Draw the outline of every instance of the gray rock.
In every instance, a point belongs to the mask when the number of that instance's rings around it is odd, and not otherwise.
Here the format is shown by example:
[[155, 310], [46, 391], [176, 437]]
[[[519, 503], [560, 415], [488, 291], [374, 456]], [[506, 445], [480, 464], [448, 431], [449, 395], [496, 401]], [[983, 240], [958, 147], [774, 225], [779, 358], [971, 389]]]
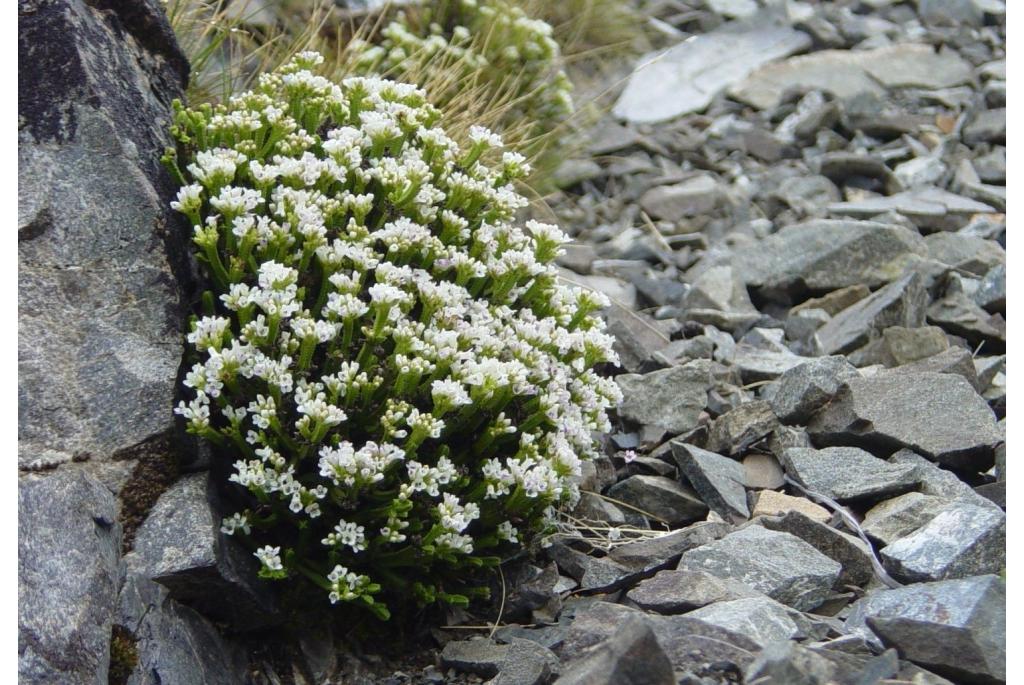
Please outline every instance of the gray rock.
[[1006, 135], [1006, 108], [981, 110], [963, 130], [962, 136], [964, 143], [972, 146], [982, 142], [1005, 143]]
[[833, 650], [809, 648], [792, 642], [781, 641], [766, 646], [755, 661], [749, 666], [745, 673], [746, 682], [801, 685], [831, 685], [835, 683], [877, 683], [896, 677], [899, 670], [895, 649], [873, 659], [842, 654]]
[[811, 90], [815, 89], [829, 92], [841, 98], [846, 98], [862, 93], [884, 94], [886, 88], [918, 87], [935, 89], [953, 86], [969, 82], [973, 75], [971, 65], [949, 49], [936, 53], [930, 46], [921, 44], [903, 44], [862, 51], [824, 50], [760, 67], [729, 90], [731, 96], [761, 109], [771, 109], [779, 105], [783, 93], [789, 89]]
[[657, 426], [673, 434], [679, 434], [694, 428], [707, 403], [707, 390], [711, 386], [709, 367], [706, 362], [699, 360], [685, 365], [657, 371], [642, 375], [634, 374], [625, 374], [615, 377], [623, 393], [623, 401], [618, 410], [620, 416], [636, 423]]
[[906, 162], [898, 164], [892, 173], [904, 188], [913, 188], [938, 184], [949, 169], [939, 156], [931, 154], [914, 158]]
[[908, 328], [901, 326], [890, 326], [882, 331], [881, 337], [850, 354], [850, 362], [856, 366], [861, 367], [879, 364], [889, 367], [907, 365], [914, 366], [910, 363], [940, 354], [949, 349], [949, 343], [943, 329], [933, 326], [926, 326], [915, 328]]
[[707, 174], [700, 174], [674, 185], [658, 186], [647, 191], [640, 199], [640, 205], [652, 218], [670, 221], [679, 221], [687, 217], [697, 216], [709, 213], [718, 205], [724, 194], [715, 178]]
[[446, 644], [441, 653], [441, 661], [444, 666], [462, 672], [472, 673], [487, 678], [491, 678], [497, 675], [510, 650], [510, 646], [497, 644], [489, 639], [471, 639], [462, 641], [453, 641]]
[[919, 665], [964, 682], [1004, 682], [1006, 678], [1005, 609], [1006, 598], [1004, 581], [992, 575], [956, 580], [918, 584], [898, 589], [879, 591], [859, 601], [847, 619], [846, 628], [864, 633], [898, 649], [901, 655]]
[[986, 183], [1005, 184], [1006, 176], [1006, 151], [1004, 146], [995, 146], [991, 151], [974, 159], [972, 163], [975, 170], [980, 180]]
[[83, 471], [67, 469], [45, 477], [31, 476], [20, 478], [18, 487], [18, 681], [27, 684], [59, 683], [100, 685], [108, 682], [110, 633], [115, 617], [121, 532], [117, 521], [117, 504], [112, 494], [93, 476]]
[[18, 4], [19, 59], [33, 65], [30, 80], [18, 96], [18, 285], [19, 317], [18, 392], [19, 399], [18, 458], [19, 466], [47, 466], [71, 461], [75, 454], [103, 461], [172, 430], [177, 369], [181, 361], [184, 315], [178, 277], [187, 273], [188, 236], [168, 206], [176, 191], [158, 160], [170, 139], [171, 99], [181, 97], [189, 66], [177, 46], [160, 2], [147, 0], [122, 8], [77, 1]]
[[747, 327], [759, 319], [760, 315], [751, 302], [745, 284], [735, 269], [727, 265], [720, 265], [706, 270], [691, 284], [691, 288], [682, 302], [682, 306], [687, 312], [687, 317], [695, 321], [712, 324], [724, 330], [733, 331]]
[[670, 120], [684, 114], [703, 110], [717, 93], [738, 82], [759, 66], [809, 47], [810, 41], [807, 35], [782, 24], [762, 20], [753, 22], [739, 30], [732, 26], [702, 35], [674, 46], [665, 51], [646, 55], [640, 61], [613, 109], [614, 116], [636, 123], [650, 123]]
[[788, 533], [800, 538], [842, 566], [842, 573], [838, 581], [841, 586], [862, 586], [868, 583], [874, 575], [871, 560], [872, 552], [860, 538], [843, 532], [817, 521], [798, 511], [791, 511], [780, 517], [759, 517], [758, 523], [768, 529]]
[[916, 582], [942, 580], [999, 572], [1005, 567], [1006, 515], [994, 507], [979, 507], [966, 502], [953, 502], [918, 530], [887, 545], [880, 553], [886, 569], [896, 578], [905, 582]]
[[582, 492], [579, 501], [572, 514], [577, 518], [588, 521], [603, 522], [615, 525], [625, 524], [626, 520], [621, 509], [605, 499], [591, 492]]
[[609, 558], [632, 568], [650, 571], [676, 563], [682, 553], [718, 539], [731, 532], [733, 526], [720, 522], [699, 522], [682, 529], [670, 532], [661, 536], [637, 541], [614, 547], [609, 554]]
[[799, 356], [788, 350], [767, 350], [745, 344], [738, 344], [728, 358], [728, 362], [739, 372], [744, 383], [752, 383], [775, 379], [791, 369], [807, 361], [807, 357]]
[[947, 349], [940, 353], [908, 363], [891, 370], [892, 374], [912, 374], [924, 372], [930, 372], [959, 375], [969, 382], [977, 392], [983, 389], [979, 381], [971, 352], [963, 348], [956, 347]]
[[662, 614], [676, 614], [685, 613], [718, 602], [761, 596], [758, 592], [740, 582], [727, 578], [720, 578], [705, 571], [693, 570], [662, 570], [652, 577], [642, 581], [627, 593], [626, 597], [642, 609]]
[[904, 493], [913, 489], [918, 484], [913, 466], [891, 464], [855, 447], [828, 447], [821, 449], [791, 448], [783, 453], [781, 461], [788, 474], [795, 480], [809, 490], [825, 495], [842, 503], [863, 500], [875, 500]]
[[973, 215], [997, 212], [996, 208], [989, 204], [981, 202], [934, 187], [924, 187], [908, 190], [898, 194], [828, 204], [827, 211], [833, 214], [858, 218], [869, 218], [891, 211], [907, 217], [919, 227], [936, 230], [956, 230], [965, 226]]
[[626, 621], [613, 635], [569, 666], [564, 674], [556, 681], [556, 685], [675, 685], [676, 681], [672, 663], [661, 646], [651, 626], [641, 618], [637, 617]]
[[788, 424], [804, 424], [814, 412], [827, 403], [838, 391], [840, 386], [846, 381], [861, 376], [856, 368], [841, 356], [831, 356], [810, 360], [787, 371], [764, 389], [763, 396], [781, 421]]
[[910, 492], [881, 502], [867, 511], [861, 524], [865, 534], [883, 545], [887, 545], [914, 532], [926, 524], [943, 510], [949, 503], [942, 498], [928, 495], [919, 492]]
[[242, 646], [222, 636], [213, 624], [194, 610], [171, 599], [167, 589], [145, 577], [145, 565], [135, 551], [125, 555], [126, 577], [119, 598], [118, 622], [132, 631], [136, 640], [138, 661], [128, 681], [133, 685], [158, 685], [172, 683], [207, 683], [211, 685], [242, 685], [247, 682], [249, 656]]
[[559, 661], [552, 651], [531, 640], [513, 638], [509, 642], [504, 660], [500, 662], [498, 676], [489, 681], [487, 685], [544, 685], [550, 681], [552, 674], [557, 673], [559, 669]]
[[974, 295], [974, 301], [985, 310], [991, 312], [1004, 312], [1006, 308], [1006, 278], [1005, 265], [1001, 264], [994, 267], [986, 273]]
[[[795, 536], [785, 533], [770, 531], [760, 526], [751, 526], [730, 534], [721, 539], [684, 553], [678, 566], [679, 570], [702, 570], [717, 576], [736, 580], [774, 599], [798, 610], [809, 610], [819, 605], [827, 596], [841, 573], [841, 566]], [[758, 554], [751, 554], [752, 549], [760, 550]]]
[[911, 272], [836, 315], [817, 331], [817, 336], [823, 352], [830, 355], [848, 353], [871, 342], [879, 337], [884, 329], [892, 326], [919, 327], [924, 325], [928, 299], [920, 277], [917, 273]]
[[802, 625], [807, 623], [800, 613], [774, 600], [761, 596], [736, 599], [714, 603], [687, 613], [687, 618], [716, 626], [745, 635], [764, 648], [770, 643], [805, 637]]
[[654, 516], [670, 525], [689, 523], [702, 519], [707, 514], [708, 508], [693, 490], [671, 479], [659, 476], [634, 475], [608, 489], [608, 496], [648, 515]]
[[941, 327], [949, 333], [965, 338], [974, 346], [984, 343], [994, 343], [1001, 349], [1006, 339], [1006, 321], [998, 314], [990, 314], [976, 304], [972, 298], [963, 292], [953, 292], [934, 302], [927, 308], [927, 320]]
[[574, 550], [562, 543], [556, 543], [547, 549], [548, 556], [557, 563], [561, 570], [578, 582], [580, 591], [595, 592], [609, 592], [619, 588], [633, 581], [637, 575], [636, 571], [611, 559], [597, 557]]
[[167, 588], [173, 599], [192, 606], [211, 618], [229, 623], [237, 630], [249, 630], [261, 628], [280, 620], [273, 591], [267, 582], [257, 579], [258, 561], [235, 541], [220, 532], [221, 514], [211, 500], [213, 496], [208, 473], [202, 472], [182, 477], [161, 496], [136, 534], [134, 550], [140, 561], [138, 572]]
[[984, 17], [983, 11], [974, 0], [919, 0], [917, 7], [918, 15], [922, 21], [928, 24], [951, 26], [970, 25], [979, 26], [983, 23]]
[[646, 318], [613, 302], [603, 313], [607, 325], [606, 332], [614, 337], [613, 348], [619, 356], [622, 367], [631, 374], [640, 370], [644, 362], [657, 352], [665, 348], [669, 342], [668, 337]]
[[987, 499], [977, 495], [970, 486], [959, 478], [952, 472], [937, 466], [913, 451], [908, 449], [898, 451], [889, 459], [890, 463], [912, 465], [915, 469], [914, 478], [920, 481], [919, 489], [921, 493], [947, 501], [956, 500], [963, 500], [980, 507], [992, 506]]
[[963, 234], [940, 232], [924, 237], [930, 258], [954, 268], [983, 276], [993, 268], [1005, 264], [1006, 252], [997, 242]]
[[761, 241], [736, 251], [731, 263], [748, 285], [767, 295], [797, 295], [810, 291], [828, 291], [859, 284], [874, 287], [896, 280], [908, 266], [918, 262], [927, 253], [923, 239], [915, 233], [901, 226], [869, 222], [823, 219], [788, 226]]
[[825, 154], [816, 161], [817, 170], [838, 185], [842, 186], [855, 179], [869, 179], [876, 184], [888, 194], [896, 193], [904, 190], [903, 185], [881, 158], [875, 156], [843, 151], [838, 151]]
[[991, 463], [994, 446], [1002, 440], [994, 413], [963, 377], [948, 374], [921, 373], [917, 374], [885, 374], [847, 381], [831, 403], [815, 415], [808, 426], [808, 431], [818, 444], [843, 444], [894, 450], [908, 447], [938, 462], [952, 466], [983, 466]]
[[819, 298], [814, 298], [807, 300], [791, 309], [789, 314], [794, 315], [808, 309], [824, 310], [830, 317], [871, 295], [871, 291], [868, 287], [861, 284], [857, 284], [833, 291]]
[[747, 505], [745, 484], [746, 474], [742, 464], [730, 458], [675, 440], [672, 444], [672, 451], [679, 469], [710, 509], [727, 521], [739, 523], [749, 518], [749, 510]]
[[779, 426], [779, 422], [768, 402], [756, 400], [742, 404], [715, 419], [709, 427], [706, 445], [708, 450], [730, 455], [742, 455], [753, 445], [764, 439]]

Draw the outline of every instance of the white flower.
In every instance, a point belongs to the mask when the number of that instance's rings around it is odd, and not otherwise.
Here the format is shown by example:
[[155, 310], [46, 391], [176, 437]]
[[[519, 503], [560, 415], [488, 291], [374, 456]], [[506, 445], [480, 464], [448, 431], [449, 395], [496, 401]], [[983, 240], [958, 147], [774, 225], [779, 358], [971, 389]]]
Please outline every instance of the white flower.
[[279, 571], [283, 569], [280, 554], [280, 547], [273, 547], [268, 545], [258, 549], [254, 554], [261, 563], [263, 567], [271, 571]]

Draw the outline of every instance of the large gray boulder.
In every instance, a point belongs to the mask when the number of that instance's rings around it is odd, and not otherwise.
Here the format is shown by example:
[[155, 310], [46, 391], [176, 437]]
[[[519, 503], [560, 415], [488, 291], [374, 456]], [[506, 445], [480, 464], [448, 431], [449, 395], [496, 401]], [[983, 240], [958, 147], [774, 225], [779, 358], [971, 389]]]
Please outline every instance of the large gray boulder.
[[109, 648], [117, 598], [118, 561], [121, 538], [120, 526], [116, 523], [117, 505], [114, 496], [97, 479], [82, 470], [66, 469], [48, 477], [27, 476], [20, 481], [18, 496], [18, 638], [19, 682], [32, 685], [48, 683], [106, 685], [108, 678]]
[[170, 141], [171, 100], [181, 96], [189, 69], [157, 0], [123, 3], [76, 0], [20, 0], [19, 5], [19, 62], [30, 67], [19, 73], [19, 165], [18, 250], [19, 306], [19, 466], [55, 465], [77, 458], [109, 459], [168, 431], [171, 427], [176, 373], [181, 362], [183, 313], [180, 283], [187, 272], [188, 236], [167, 206], [175, 191], [158, 158]]

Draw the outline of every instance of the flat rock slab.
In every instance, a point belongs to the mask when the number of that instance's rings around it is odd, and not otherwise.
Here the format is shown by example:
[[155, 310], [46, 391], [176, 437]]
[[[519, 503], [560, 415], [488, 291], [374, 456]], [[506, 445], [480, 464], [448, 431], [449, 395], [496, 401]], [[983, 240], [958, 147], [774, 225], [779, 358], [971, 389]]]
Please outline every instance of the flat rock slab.
[[871, 561], [871, 551], [861, 539], [831, 527], [819, 520], [815, 520], [798, 511], [791, 511], [782, 516], [776, 517], [762, 517], [758, 521], [761, 525], [770, 530], [785, 532], [797, 536], [830, 558], [841, 564], [843, 570], [838, 583], [844, 586], [850, 585], [863, 586], [873, 577], [873, 569]]
[[615, 377], [623, 393], [623, 401], [617, 410], [620, 416], [640, 424], [656, 426], [674, 434], [680, 434], [694, 428], [707, 403], [707, 390], [711, 385], [709, 367], [706, 362], [699, 361], [646, 374], [625, 374]]
[[927, 317], [928, 296], [920, 276], [916, 273], [911, 272], [837, 314], [817, 331], [816, 335], [823, 353], [831, 355], [848, 354], [879, 339], [885, 329], [894, 326], [913, 328], [924, 326]]
[[709, 509], [694, 490], [671, 479], [659, 476], [634, 475], [612, 486], [608, 491], [608, 496], [624, 503], [634, 510], [651, 515], [671, 525], [694, 522], [705, 517]]
[[899, 225], [832, 219], [819, 219], [791, 225], [747, 247], [739, 249], [732, 258], [732, 263], [749, 287], [760, 290], [766, 295], [791, 295], [811, 291], [816, 294], [858, 284], [875, 287], [897, 280], [907, 267], [921, 260], [928, 253], [924, 241], [916, 232]]
[[958, 500], [950, 504], [916, 531], [889, 544], [880, 553], [886, 569], [896, 578], [904, 582], [919, 582], [960, 578], [1003, 571], [1006, 563], [1006, 517], [1004, 513], [992, 507], [980, 507]]
[[1005, 643], [1006, 595], [1004, 582], [998, 576], [987, 575], [964, 579], [918, 584], [898, 589], [878, 591], [855, 604], [846, 623], [848, 629], [877, 637], [886, 644], [896, 647], [904, 657], [917, 664], [962, 682], [1006, 682], [1006, 647]]
[[649, 123], [666, 121], [684, 114], [703, 110], [719, 92], [740, 81], [758, 67], [779, 58], [793, 54], [810, 46], [810, 39], [806, 34], [780, 24], [759, 22], [751, 25], [729, 26], [682, 42], [665, 51], [644, 56], [612, 110], [615, 116], [634, 123]]
[[883, 545], [887, 545], [918, 530], [941, 512], [950, 503], [944, 498], [926, 495], [920, 492], [910, 492], [881, 502], [867, 511], [861, 524], [865, 534]]
[[18, 398], [18, 465], [47, 466], [71, 461], [77, 455], [103, 461], [172, 429], [177, 372], [182, 357], [185, 314], [179, 278], [190, 250], [188, 233], [169, 206], [176, 189], [158, 160], [171, 141], [172, 99], [182, 97], [189, 67], [174, 38], [161, 3], [149, 0], [122, 5], [71, 1], [56, 3], [19, 3], [18, 29], [20, 61], [33, 67], [18, 97]]
[[933, 89], [944, 88], [970, 82], [974, 73], [970, 64], [953, 51], [949, 50], [936, 53], [930, 45], [904, 44], [862, 51], [824, 50], [761, 67], [730, 89], [730, 95], [761, 109], [771, 109], [778, 106], [785, 91], [791, 88], [828, 91], [843, 99], [862, 93], [884, 94], [887, 88], [919, 87]]
[[746, 474], [743, 466], [739, 461], [675, 440], [672, 444], [672, 451], [679, 469], [710, 509], [726, 520], [738, 524], [749, 518], [749, 510], [747, 505], [745, 483]]
[[67, 469], [45, 477], [31, 476], [20, 479], [18, 492], [18, 682], [34, 685], [53, 683], [106, 683], [108, 678], [109, 646], [117, 601], [119, 552], [121, 543], [120, 526], [116, 523], [117, 504], [112, 494], [94, 477], [82, 471]]
[[831, 512], [803, 497], [795, 497], [771, 490], [763, 490], [758, 493], [751, 516], [755, 517], [762, 516], [780, 516], [792, 512], [799, 512], [813, 520], [824, 523], [831, 518]]
[[859, 371], [842, 356], [828, 356], [807, 361], [787, 371], [764, 389], [763, 395], [781, 421], [788, 424], [804, 424], [814, 412], [827, 403], [838, 391], [842, 384], [846, 381], [860, 376]]
[[633, 617], [628, 620], [610, 637], [581, 658], [570, 665], [555, 683], [560, 685], [675, 685], [676, 680], [672, 663], [659, 642], [649, 622], [639, 617]]
[[934, 373], [886, 375], [849, 380], [829, 405], [815, 415], [807, 427], [816, 444], [844, 444], [895, 450], [906, 447], [946, 465], [958, 467], [972, 467], [980, 471], [992, 466], [994, 446], [1003, 440], [994, 413], [964, 378], [954, 375]]
[[802, 625], [807, 622], [800, 613], [770, 598], [762, 596], [736, 599], [714, 603], [688, 613], [688, 618], [743, 634], [758, 643], [762, 648], [773, 642], [791, 640], [805, 636]]
[[617, 546], [612, 549], [607, 557], [630, 567], [651, 570], [663, 565], [675, 564], [682, 553], [721, 538], [733, 530], [731, 525], [721, 522], [699, 522], [682, 529], [671, 532], [661, 536]]
[[825, 495], [842, 503], [868, 499], [879, 499], [904, 493], [913, 489], [918, 483], [912, 466], [891, 464], [856, 447], [831, 447], [822, 449], [804, 448], [792, 448], [785, 450], [782, 456], [782, 463], [788, 474], [807, 489]]
[[975, 214], [995, 213], [996, 209], [992, 206], [936, 187], [922, 187], [887, 196], [833, 203], [827, 205], [827, 211], [832, 214], [857, 218], [868, 218], [892, 211], [908, 218], [920, 227], [955, 230], [965, 224], [968, 218]]
[[827, 597], [842, 571], [840, 564], [827, 557], [799, 538], [787, 533], [770, 531], [760, 526], [751, 526], [730, 534], [719, 540], [684, 553], [678, 566], [679, 570], [702, 570], [716, 576], [736, 580], [776, 600], [801, 611], [812, 609], [817, 606]]
[[720, 578], [706, 571], [685, 569], [681, 570], [668, 569], [659, 572], [652, 577], [642, 581], [627, 593], [627, 598], [642, 609], [662, 614], [682, 614], [711, 604], [737, 599], [763, 596], [760, 593], [738, 581], [727, 578]]

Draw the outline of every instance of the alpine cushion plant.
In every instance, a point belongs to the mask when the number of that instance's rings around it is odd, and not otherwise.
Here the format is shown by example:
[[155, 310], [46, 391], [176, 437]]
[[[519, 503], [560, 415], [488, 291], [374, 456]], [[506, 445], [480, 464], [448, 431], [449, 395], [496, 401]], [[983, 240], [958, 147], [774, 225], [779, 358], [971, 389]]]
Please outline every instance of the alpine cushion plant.
[[194, 225], [194, 243], [216, 292], [205, 293], [203, 315], [193, 319], [187, 341], [196, 361], [184, 381], [187, 398], [176, 408], [192, 432], [214, 443], [234, 461], [230, 483], [245, 506], [223, 521], [223, 533], [241, 537], [253, 551], [264, 579], [305, 579], [321, 587], [331, 603], [355, 603], [386, 619], [393, 603], [467, 603], [470, 596], [486, 593], [473, 569], [494, 564], [535, 540], [550, 526], [554, 508], [579, 497], [573, 478], [596, 448], [593, 432], [608, 430], [606, 410], [621, 401], [616, 383], [595, 373], [595, 364], [617, 360], [596, 311], [607, 304], [602, 296], [559, 284], [553, 262], [565, 237], [556, 227], [531, 221], [517, 227], [513, 216], [525, 203], [512, 181], [528, 172], [520, 154], [502, 151], [498, 136], [478, 128], [461, 148], [440, 128], [439, 113], [414, 86], [358, 76], [336, 84], [314, 73], [321, 56], [305, 52], [275, 73], [261, 75], [257, 88], [216, 107], [177, 108], [173, 133], [181, 145], [163, 158], [182, 184], [173, 206]]

